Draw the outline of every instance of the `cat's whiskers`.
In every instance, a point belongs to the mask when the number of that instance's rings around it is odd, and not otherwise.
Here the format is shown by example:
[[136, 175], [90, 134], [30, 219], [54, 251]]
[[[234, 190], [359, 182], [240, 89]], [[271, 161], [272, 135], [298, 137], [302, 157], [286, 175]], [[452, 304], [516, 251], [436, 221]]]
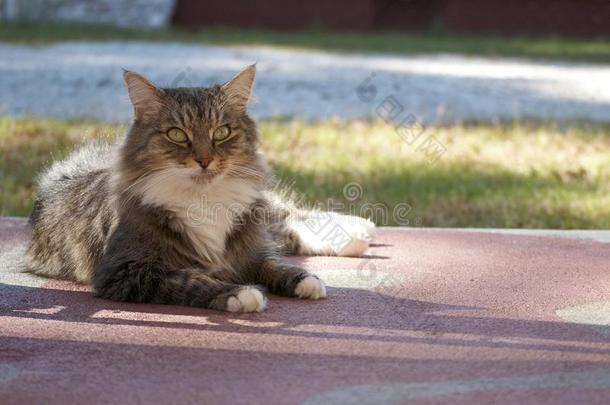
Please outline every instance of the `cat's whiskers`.
[[[161, 182], [166, 180], [176, 174], [167, 170], [175, 167], [171, 165], [167, 165], [150, 170], [139, 176], [133, 183], [123, 190], [121, 192], [124, 197], [121, 202], [122, 209], [124, 206], [135, 198], [139, 197], [154, 186], [159, 184]], [[159, 176], [154, 178], [155, 179], [146, 185], [146, 182], [151, 180], [151, 177], [156, 174]], [[145, 186], [141, 188], [140, 186]]]
[[237, 174], [248, 174], [254, 177], [260, 178], [264, 178], [264, 174], [258, 171], [245, 167], [233, 166], [228, 169], [229, 172]]
[[131, 189], [139, 184], [143, 181], [150, 175], [156, 172], [158, 172], [174, 167], [170, 165], [166, 165], [164, 166], [158, 167], [147, 171], [144, 173], [138, 176], [129, 186], [122, 190], [121, 191], [122, 193], [126, 193], [130, 191], [130, 189]]
[[168, 170], [160, 170], [157, 175], [153, 177], [151, 176], [147, 176], [149, 181], [143, 185], [143, 187], [139, 190], [141, 193], [145, 193], [149, 191], [154, 188], [158, 187], [168, 179], [176, 176], [175, 172]]
[[267, 176], [265, 173], [245, 165], [238, 161], [234, 161], [229, 164], [227, 168], [227, 171], [229, 174], [238, 175], [234, 177], [238, 177], [241, 175], [246, 175], [247, 178], [263, 179]]

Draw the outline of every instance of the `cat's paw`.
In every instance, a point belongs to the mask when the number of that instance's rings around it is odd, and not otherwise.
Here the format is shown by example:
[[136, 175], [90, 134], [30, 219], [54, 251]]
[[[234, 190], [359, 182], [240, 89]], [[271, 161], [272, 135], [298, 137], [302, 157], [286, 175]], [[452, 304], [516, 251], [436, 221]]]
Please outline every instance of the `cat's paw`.
[[356, 216], [333, 213], [331, 214], [335, 216], [335, 221], [342, 227], [355, 239], [370, 241], [375, 235], [376, 227], [374, 223], [368, 219]]
[[257, 287], [251, 286], [247, 286], [240, 289], [235, 296], [228, 297], [226, 310], [230, 312], [262, 312], [266, 307], [267, 302], [265, 297], [261, 291]]
[[373, 238], [375, 233], [375, 225], [370, 220], [355, 216], [347, 215], [335, 214], [337, 223], [342, 227], [349, 236], [350, 240], [338, 248], [336, 252], [338, 256], [353, 257], [358, 257], [364, 254], [368, 248], [370, 242]]
[[311, 299], [315, 300], [327, 297], [326, 296], [326, 290], [324, 282], [318, 278], [310, 275], [306, 277], [298, 283], [295, 289], [294, 293], [298, 298], [307, 299]]
[[370, 245], [368, 240], [356, 238], [355, 236], [351, 236], [350, 240], [341, 247], [337, 252], [337, 256], [348, 257], [359, 257], [363, 255]]
[[371, 220], [359, 217], [355, 217], [359, 220], [361, 225], [365, 228], [367, 233], [371, 239], [375, 237], [376, 231], [376, 226]]
[[322, 255], [339, 256], [358, 257], [364, 254], [373, 238], [375, 233], [375, 224], [369, 220], [360, 217], [330, 212], [320, 212], [312, 211], [304, 222], [297, 222], [293, 223], [293, 230], [297, 233], [301, 243], [296, 253], [304, 255]]

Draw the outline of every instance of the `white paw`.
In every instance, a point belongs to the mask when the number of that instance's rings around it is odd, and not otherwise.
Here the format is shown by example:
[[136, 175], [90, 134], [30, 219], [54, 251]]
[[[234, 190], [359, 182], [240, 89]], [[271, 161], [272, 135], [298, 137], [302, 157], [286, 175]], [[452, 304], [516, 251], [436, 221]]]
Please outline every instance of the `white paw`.
[[324, 282], [316, 277], [312, 276], [307, 276], [297, 284], [295, 291], [295, 295], [299, 298], [309, 299], [313, 299], [315, 300], [326, 297], [326, 291]]
[[235, 297], [230, 297], [227, 302], [227, 311], [232, 312], [260, 312], [264, 310], [266, 306], [266, 299], [260, 290], [254, 287], [243, 287]]
[[355, 216], [336, 214], [336, 220], [350, 236], [350, 240], [342, 246], [336, 252], [338, 256], [353, 257], [358, 257], [365, 253], [369, 246], [370, 241], [372, 240], [375, 232], [375, 225], [370, 220]]
[[361, 222], [361, 224], [365, 227], [366, 231], [372, 240], [373, 237], [374, 238], [376, 231], [376, 226], [371, 220], [363, 218], [358, 218]]
[[355, 216], [339, 214], [332, 212], [319, 212], [313, 211], [309, 213], [311, 222], [297, 222], [293, 224], [293, 228], [299, 236], [301, 243], [299, 254], [359, 257], [367, 250], [375, 232], [375, 225], [370, 220]]
[[358, 239], [369, 241], [374, 237], [376, 228], [374, 223], [367, 219], [356, 216], [333, 213], [335, 217], [335, 221], [347, 231], [353, 238]]
[[359, 257], [364, 254], [364, 252], [368, 249], [369, 245], [369, 240], [358, 239], [353, 236], [346, 244], [342, 246], [340, 250], [336, 251], [338, 256], [349, 257]]

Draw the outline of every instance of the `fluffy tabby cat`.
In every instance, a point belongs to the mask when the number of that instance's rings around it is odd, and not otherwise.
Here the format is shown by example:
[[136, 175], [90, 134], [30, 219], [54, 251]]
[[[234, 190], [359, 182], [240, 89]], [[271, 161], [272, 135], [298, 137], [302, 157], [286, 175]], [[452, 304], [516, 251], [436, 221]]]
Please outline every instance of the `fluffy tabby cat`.
[[[40, 179], [39, 192], [30, 219], [34, 236], [27, 254], [27, 269], [36, 274], [91, 284], [97, 296], [118, 301], [187, 305], [236, 312], [262, 311], [266, 304], [264, 290], [278, 295], [308, 299], [320, 299], [326, 296], [325, 284], [314, 275], [283, 260], [282, 254], [360, 255], [367, 247], [373, 224], [361, 218], [299, 209], [271, 191], [267, 166], [259, 150], [259, 137], [255, 123], [247, 114], [247, 105], [255, 75], [255, 66], [249, 66], [224, 85], [207, 88], [158, 88], [138, 73], [125, 71], [124, 78], [134, 110], [134, 121], [125, 139], [116, 145], [100, 143], [88, 145], [50, 168]], [[321, 218], [340, 225], [351, 236], [348, 243], [338, 246], [320, 236], [307, 221], [320, 222]]]

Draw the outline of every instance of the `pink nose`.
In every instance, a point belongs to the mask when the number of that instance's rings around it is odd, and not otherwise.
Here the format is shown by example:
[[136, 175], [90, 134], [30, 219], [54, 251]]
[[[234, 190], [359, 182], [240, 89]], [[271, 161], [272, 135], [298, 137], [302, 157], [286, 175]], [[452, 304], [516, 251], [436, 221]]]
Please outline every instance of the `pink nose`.
[[199, 159], [195, 159], [199, 164], [202, 168], [202, 169], [206, 169], [210, 164], [211, 163], [211, 159], [209, 158], [203, 158]]

